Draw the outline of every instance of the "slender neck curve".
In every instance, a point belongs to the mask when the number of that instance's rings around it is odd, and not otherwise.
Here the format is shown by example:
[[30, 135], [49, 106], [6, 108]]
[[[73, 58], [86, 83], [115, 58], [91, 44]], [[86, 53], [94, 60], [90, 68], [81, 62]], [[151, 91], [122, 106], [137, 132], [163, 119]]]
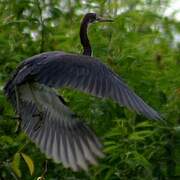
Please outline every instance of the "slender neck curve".
[[87, 32], [88, 24], [88, 20], [85, 18], [84, 18], [81, 23], [80, 32], [80, 37], [81, 43], [83, 47], [83, 55], [91, 56], [92, 52], [90, 43], [88, 37]]

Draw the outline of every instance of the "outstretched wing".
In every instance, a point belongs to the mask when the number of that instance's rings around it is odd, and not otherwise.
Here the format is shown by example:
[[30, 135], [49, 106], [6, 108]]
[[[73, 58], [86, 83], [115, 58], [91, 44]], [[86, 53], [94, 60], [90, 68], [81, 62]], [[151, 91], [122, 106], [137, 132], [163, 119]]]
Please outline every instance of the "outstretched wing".
[[[61, 99], [55, 92], [54, 90], [48, 87], [36, 83], [30, 84], [27, 83], [22, 85], [18, 88], [20, 100], [20, 112], [22, 120], [21, 124], [22, 128], [28, 135], [32, 141], [36, 143], [39, 148], [49, 157], [53, 159], [57, 162], [62, 162], [65, 167], [69, 167], [75, 171], [82, 169], [87, 170], [89, 164], [97, 164], [96, 157], [103, 157], [102, 147], [99, 141], [95, 135], [90, 129], [90, 128], [81, 121], [63, 103]], [[41, 111], [41, 118], [39, 115], [39, 110]]]
[[[152, 108], [148, 105], [127, 86], [118, 75], [114, 73], [107, 67], [99, 61], [94, 58], [87, 56], [76, 55], [56, 53], [52, 53], [45, 57], [45, 54], [40, 55], [38, 61], [34, 61], [33, 66], [24, 66], [24, 72], [23, 74], [23, 70], [17, 75], [14, 81], [17, 84], [22, 82], [22, 78], [24, 74], [26, 72], [30, 72], [24, 80], [27, 78], [31, 78], [36, 81], [47, 86], [56, 88], [66, 86], [80, 90], [94, 95], [100, 97], [111, 98], [117, 102], [121, 105], [125, 106], [132, 110], [136, 111], [137, 113], [142, 114], [146, 117], [152, 119], [161, 119], [160, 115]], [[44, 60], [39, 60], [41, 58]], [[43, 58], [40, 56], [44, 56]]]

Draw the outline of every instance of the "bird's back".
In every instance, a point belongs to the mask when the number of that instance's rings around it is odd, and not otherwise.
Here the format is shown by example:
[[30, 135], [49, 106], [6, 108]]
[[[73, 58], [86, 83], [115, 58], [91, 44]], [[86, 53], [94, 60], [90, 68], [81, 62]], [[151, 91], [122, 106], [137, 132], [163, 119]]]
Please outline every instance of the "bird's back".
[[43, 64], [55, 59], [58, 61], [66, 60], [62, 57], [65, 55], [71, 56], [70, 60], [71, 58], [72, 60], [74, 56], [75, 57], [79, 56], [80, 57], [84, 55], [77, 55], [73, 54], [65, 53], [61, 51], [53, 51], [51, 52], [46, 52], [32, 56], [32, 57], [26, 59], [19, 64], [16, 69], [12, 74], [10, 79], [7, 82], [4, 87], [5, 94], [9, 97], [11, 96], [14, 86], [17, 85], [21, 84], [25, 81], [26, 81], [28, 76], [32, 71], [40, 66], [40, 64]]

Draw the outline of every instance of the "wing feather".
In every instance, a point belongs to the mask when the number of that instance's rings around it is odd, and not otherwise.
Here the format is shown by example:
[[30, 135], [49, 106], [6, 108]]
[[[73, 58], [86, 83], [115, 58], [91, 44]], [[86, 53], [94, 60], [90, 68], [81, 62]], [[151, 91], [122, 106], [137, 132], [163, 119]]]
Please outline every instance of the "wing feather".
[[[67, 55], [58, 56], [53, 58], [52, 61], [48, 61], [48, 63], [42, 65], [36, 73], [33, 73], [35, 80], [48, 86], [52, 87], [61, 87], [66, 86], [84, 91], [99, 97], [111, 98], [116, 101], [121, 105], [128, 107], [130, 109], [142, 114], [148, 118], [153, 119], [161, 119], [160, 115], [154, 110], [149, 106], [128, 87], [117, 74], [113, 73], [111, 70], [94, 58], [83, 56], [70, 55], [66, 54]], [[54, 68], [48, 68], [49, 65]], [[61, 67], [64, 66], [64, 68]]]
[[132, 110], [144, 115], [146, 117], [152, 119], [162, 119], [159, 113], [158, 113], [148, 105], [129, 88], [118, 75], [111, 71], [108, 67], [103, 64], [97, 59], [87, 56], [71, 54], [66, 54], [62, 52], [47, 52], [33, 57], [27, 60], [18, 67], [16, 73], [14, 73], [13, 79], [10, 80], [5, 87], [5, 91], [8, 96], [11, 96], [12, 92], [13, 86], [24, 83], [28, 78], [50, 87], [59, 88], [66, 86], [80, 90], [91, 94], [99, 97], [110, 98], [117, 102], [121, 105], [125, 106]]
[[[70, 167], [72, 170], [77, 171], [82, 169], [87, 170], [89, 164], [97, 164], [96, 158], [103, 157], [102, 146], [100, 142], [93, 132], [84, 123], [79, 121], [79, 118], [64, 105], [59, 97], [54, 90], [50, 88], [40, 84], [34, 83], [36, 84], [24, 84], [19, 87], [20, 93], [21, 94], [20, 99], [22, 122], [22, 127], [28, 135], [36, 144], [48, 157], [53, 159], [57, 162], [61, 162], [66, 168]], [[34, 117], [34, 112], [38, 114], [38, 110], [37, 103], [41, 107], [42, 119], [36, 116]], [[36, 96], [36, 100], [34, 99]]]

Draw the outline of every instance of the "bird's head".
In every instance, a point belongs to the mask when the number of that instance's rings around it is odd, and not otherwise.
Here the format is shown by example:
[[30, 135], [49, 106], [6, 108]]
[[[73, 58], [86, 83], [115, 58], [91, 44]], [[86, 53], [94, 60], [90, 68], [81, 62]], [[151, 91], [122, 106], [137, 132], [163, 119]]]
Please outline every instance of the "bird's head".
[[106, 19], [97, 15], [96, 13], [88, 13], [84, 16], [83, 21], [84, 22], [88, 23], [99, 22], [111, 22], [114, 20], [108, 19]]
[[84, 49], [83, 54], [84, 55], [86, 55], [91, 56], [92, 52], [91, 48], [87, 34], [88, 25], [95, 22], [112, 22], [112, 20], [110, 19], [106, 19], [99, 16], [95, 13], [87, 13], [84, 17], [81, 23], [80, 31], [80, 35], [81, 43], [82, 44]]

